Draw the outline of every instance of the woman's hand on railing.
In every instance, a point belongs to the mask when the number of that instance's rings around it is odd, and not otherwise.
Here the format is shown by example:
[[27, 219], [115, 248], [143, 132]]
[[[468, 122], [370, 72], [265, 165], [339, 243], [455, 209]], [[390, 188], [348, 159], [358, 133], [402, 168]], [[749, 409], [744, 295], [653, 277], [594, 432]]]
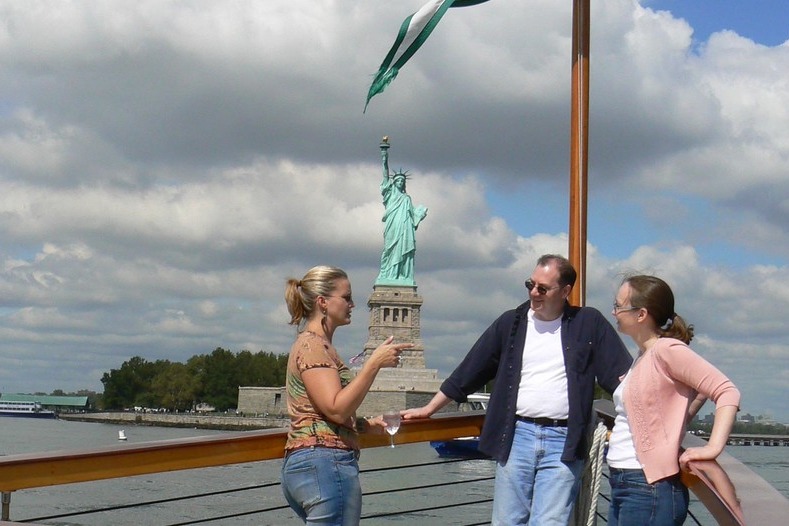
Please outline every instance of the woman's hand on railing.
[[375, 417], [370, 417], [367, 419], [369, 427], [367, 432], [373, 434], [384, 434], [387, 423], [383, 420], [383, 416], [380, 415]]
[[679, 457], [680, 468], [685, 471], [689, 471], [688, 463], [692, 461], [709, 461], [714, 460], [721, 454], [721, 448], [708, 444], [701, 447], [692, 447], [684, 450]]
[[386, 424], [381, 415], [373, 417], [357, 418], [357, 433], [372, 434], [380, 435], [385, 433]]

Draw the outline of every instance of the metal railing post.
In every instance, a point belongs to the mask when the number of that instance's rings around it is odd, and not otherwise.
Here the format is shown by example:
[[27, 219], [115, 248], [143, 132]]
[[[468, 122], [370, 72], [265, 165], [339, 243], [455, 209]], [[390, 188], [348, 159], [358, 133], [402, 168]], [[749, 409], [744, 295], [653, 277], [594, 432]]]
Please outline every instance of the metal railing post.
[[2, 510], [0, 513], [0, 520], [6, 521], [10, 520], [10, 504], [11, 492], [2, 491]]

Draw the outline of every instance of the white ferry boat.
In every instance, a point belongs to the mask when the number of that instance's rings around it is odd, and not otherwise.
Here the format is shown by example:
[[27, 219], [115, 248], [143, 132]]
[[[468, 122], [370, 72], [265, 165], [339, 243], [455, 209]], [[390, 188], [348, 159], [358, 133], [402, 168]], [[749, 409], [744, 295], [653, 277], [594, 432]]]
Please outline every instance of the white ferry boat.
[[0, 417], [17, 417], [40, 418], [55, 418], [56, 414], [50, 410], [43, 409], [39, 402], [15, 401], [0, 401]]

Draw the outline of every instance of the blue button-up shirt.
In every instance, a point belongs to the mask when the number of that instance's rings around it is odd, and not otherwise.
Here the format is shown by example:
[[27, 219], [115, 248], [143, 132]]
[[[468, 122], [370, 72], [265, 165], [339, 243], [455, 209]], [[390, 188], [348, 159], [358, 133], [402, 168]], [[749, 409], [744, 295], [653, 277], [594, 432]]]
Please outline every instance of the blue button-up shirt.
[[[483, 333], [462, 361], [440, 388], [445, 395], [458, 402], [464, 402], [468, 394], [476, 392], [495, 377], [495, 385], [492, 391], [480, 440], [479, 449], [500, 462], [506, 462], [512, 445], [518, 392], [521, 378], [522, 357], [528, 323], [525, 318], [530, 306], [528, 301], [515, 309], [505, 312]], [[588, 307], [574, 307], [566, 304], [562, 318], [561, 339], [566, 373], [569, 407], [567, 437], [561, 460], [568, 462], [586, 458], [588, 449], [587, 426], [591, 423], [595, 381], [607, 392], [613, 393], [619, 383], [619, 377], [625, 374], [632, 362], [632, 358], [616, 331], [598, 310]]]

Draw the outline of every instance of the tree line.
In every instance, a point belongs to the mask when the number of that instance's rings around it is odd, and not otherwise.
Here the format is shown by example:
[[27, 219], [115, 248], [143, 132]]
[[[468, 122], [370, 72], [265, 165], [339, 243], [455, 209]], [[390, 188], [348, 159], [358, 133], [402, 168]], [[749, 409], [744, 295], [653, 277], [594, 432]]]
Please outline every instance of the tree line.
[[214, 407], [218, 412], [237, 407], [239, 386], [277, 387], [284, 386], [288, 355], [261, 351], [254, 354], [249, 351], [235, 353], [218, 347], [211, 354], [194, 356], [185, 363], [158, 360], [151, 362], [136, 356], [123, 363], [120, 368], [104, 374], [101, 380], [105, 390], [98, 403], [101, 409], [126, 409], [136, 407], [163, 408], [169, 411], [187, 411], [195, 408], [198, 403], [204, 403]]

